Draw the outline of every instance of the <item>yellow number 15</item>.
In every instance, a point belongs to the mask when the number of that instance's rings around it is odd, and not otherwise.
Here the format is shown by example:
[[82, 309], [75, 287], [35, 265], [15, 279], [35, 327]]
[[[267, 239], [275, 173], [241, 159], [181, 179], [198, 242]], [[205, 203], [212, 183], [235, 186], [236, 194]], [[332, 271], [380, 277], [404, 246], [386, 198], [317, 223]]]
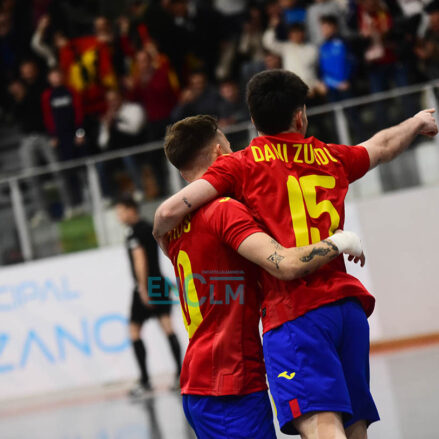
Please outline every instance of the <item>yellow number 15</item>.
[[308, 230], [307, 211], [311, 218], [317, 219], [324, 213], [329, 214], [331, 222], [330, 228], [328, 232], [330, 237], [337, 229], [340, 222], [340, 218], [339, 214], [332, 203], [328, 199], [317, 204], [316, 197], [316, 188], [319, 187], [327, 189], [334, 189], [336, 181], [333, 176], [309, 175], [298, 179], [293, 176], [289, 176], [287, 183], [289, 202], [292, 220], [293, 228], [296, 240], [296, 246], [299, 247], [309, 245], [311, 235], [311, 243], [316, 243], [321, 240], [319, 229], [312, 227]]

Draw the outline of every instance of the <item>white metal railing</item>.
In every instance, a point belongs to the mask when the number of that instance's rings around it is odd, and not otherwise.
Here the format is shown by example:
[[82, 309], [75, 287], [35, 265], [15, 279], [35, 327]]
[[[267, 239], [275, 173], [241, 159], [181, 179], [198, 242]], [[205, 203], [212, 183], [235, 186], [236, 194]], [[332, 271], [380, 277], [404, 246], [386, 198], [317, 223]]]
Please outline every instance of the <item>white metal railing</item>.
[[[13, 214], [18, 234], [21, 252], [25, 261], [32, 260], [34, 256], [31, 241], [31, 236], [20, 186], [20, 182], [28, 179], [75, 169], [86, 169], [86, 173], [98, 243], [103, 246], [108, 242], [108, 238], [105, 221], [101, 189], [96, 165], [99, 163], [160, 150], [163, 146], [162, 142], [154, 142], [144, 145], [136, 146], [81, 159], [55, 163], [45, 166], [26, 169], [12, 176], [0, 178], [0, 187], [9, 186]], [[307, 113], [310, 117], [318, 115], [333, 113], [335, 118], [335, 128], [340, 142], [344, 144], [352, 144], [345, 111], [351, 108], [417, 93], [423, 93], [425, 106], [437, 108], [437, 102], [434, 89], [439, 88], [439, 80], [428, 83], [400, 88], [372, 95], [355, 98], [335, 103], [310, 108]], [[241, 132], [247, 132], [249, 140], [257, 135], [255, 128], [249, 121], [236, 125], [225, 130], [226, 134], [231, 134]], [[176, 169], [168, 163], [169, 179], [169, 186], [172, 192], [179, 190], [183, 184]], [[439, 145], [439, 136], [435, 141]], [[354, 188], [354, 194], [360, 192]]]

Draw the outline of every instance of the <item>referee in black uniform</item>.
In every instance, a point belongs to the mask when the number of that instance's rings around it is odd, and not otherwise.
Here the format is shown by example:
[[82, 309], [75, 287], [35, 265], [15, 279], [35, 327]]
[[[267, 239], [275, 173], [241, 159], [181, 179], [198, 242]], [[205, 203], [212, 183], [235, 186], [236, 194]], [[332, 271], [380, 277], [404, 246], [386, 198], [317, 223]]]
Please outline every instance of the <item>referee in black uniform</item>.
[[[130, 337], [140, 372], [140, 384], [129, 392], [134, 397], [142, 396], [147, 391], [151, 389], [146, 363], [146, 349], [141, 337], [141, 329], [144, 322], [152, 317], [157, 317], [163, 330], [166, 334], [175, 360], [177, 369], [176, 386], [178, 385], [181, 368], [181, 351], [179, 343], [173, 329], [170, 316], [171, 304], [167, 303], [153, 303], [157, 302], [169, 302], [166, 283], [160, 272], [158, 256], [158, 247], [152, 235], [152, 226], [140, 218], [136, 202], [127, 196], [117, 201], [116, 210], [119, 220], [128, 227], [126, 242], [131, 268], [135, 283], [130, 314]], [[150, 283], [153, 287], [153, 291], [148, 292], [148, 278], [153, 278]]]

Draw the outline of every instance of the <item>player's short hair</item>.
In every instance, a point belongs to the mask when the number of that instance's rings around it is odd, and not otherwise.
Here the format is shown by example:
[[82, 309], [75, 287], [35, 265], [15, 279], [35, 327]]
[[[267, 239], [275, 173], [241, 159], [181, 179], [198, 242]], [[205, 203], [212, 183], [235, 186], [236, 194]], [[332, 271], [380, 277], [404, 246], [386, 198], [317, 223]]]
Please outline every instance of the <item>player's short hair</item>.
[[265, 134], [272, 135], [288, 130], [290, 128], [294, 114], [305, 105], [308, 92], [308, 87], [299, 76], [289, 71], [278, 69], [272, 70], [264, 71], [255, 75], [249, 82], [247, 88], [247, 102], [250, 113], [257, 130]]
[[129, 195], [125, 194], [116, 199], [114, 206], [122, 206], [126, 208], [132, 209], [138, 212], [139, 208], [139, 207], [138, 203]]
[[189, 117], [177, 122], [168, 128], [166, 133], [164, 147], [165, 153], [169, 161], [178, 169], [184, 169], [195, 158], [197, 154], [211, 142], [217, 134], [218, 124], [217, 119], [209, 115], [196, 115], [198, 116]]

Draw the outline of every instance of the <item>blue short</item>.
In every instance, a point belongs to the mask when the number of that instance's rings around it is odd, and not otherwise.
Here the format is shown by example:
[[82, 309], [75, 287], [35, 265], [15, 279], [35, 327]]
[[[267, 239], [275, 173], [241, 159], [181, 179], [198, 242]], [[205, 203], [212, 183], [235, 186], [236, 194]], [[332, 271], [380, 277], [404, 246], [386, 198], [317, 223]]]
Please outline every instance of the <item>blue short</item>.
[[213, 396], [183, 395], [183, 406], [185, 414], [198, 439], [276, 439], [271, 406], [267, 391], [261, 391], [242, 396]]
[[348, 299], [313, 310], [266, 333], [263, 338], [263, 347], [269, 387], [274, 401], [281, 430], [287, 434], [299, 434], [291, 421], [305, 413], [316, 411], [342, 412], [345, 428], [360, 420], [364, 420], [369, 424], [380, 419], [370, 391], [369, 380], [369, 327], [366, 315], [358, 302], [354, 299]]

